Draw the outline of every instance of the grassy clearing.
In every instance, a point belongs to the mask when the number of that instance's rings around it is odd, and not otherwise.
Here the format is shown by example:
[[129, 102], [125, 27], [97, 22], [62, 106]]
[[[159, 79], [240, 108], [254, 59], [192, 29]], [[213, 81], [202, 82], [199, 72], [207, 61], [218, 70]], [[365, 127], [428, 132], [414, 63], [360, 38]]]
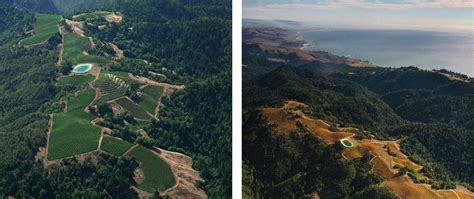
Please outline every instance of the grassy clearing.
[[99, 77], [99, 79], [94, 82], [94, 86], [100, 89], [101, 93], [101, 97], [98, 102], [99, 103], [103, 103], [113, 99], [123, 96], [126, 92], [128, 88], [125, 86], [130, 86], [128, 85], [120, 83], [122, 82], [126, 82], [120, 78], [116, 76], [114, 77], [107, 73], [101, 73]]
[[21, 41], [21, 44], [25, 46], [38, 44], [46, 41], [54, 34], [59, 32], [57, 25], [61, 19], [61, 16], [57, 15], [45, 14], [36, 14], [35, 17], [36, 17], [36, 21], [33, 26], [34, 26], [34, 35], [31, 36]]
[[131, 151], [130, 155], [137, 159], [141, 164], [144, 173], [145, 179], [143, 183], [138, 185], [138, 188], [142, 189], [148, 192], [153, 193], [156, 191], [162, 191], [167, 189], [175, 185], [175, 180], [172, 172], [170, 167], [167, 163], [152, 152], [148, 149], [142, 146], [139, 146]]
[[143, 94], [141, 97], [141, 99], [138, 104], [144, 109], [149, 112], [149, 113], [154, 114], [157, 104], [157, 100], [159, 99], [163, 92], [163, 87], [159, 86], [149, 85], [143, 89]]
[[116, 138], [111, 136], [104, 136], [103, 141], [102, 139], [101, 149], [108, 152], [113, 154], [117, 156], [119, 156], [126, 152], [129, 148], [133, 146], [133, 144], [128, 142], [121, 139]]
[[92, 47], [91, 46], [89, 39], [85, 37], [81, 37], [81, 36], [75, 33], [69, 33], [64, 35], [64, 43], [63, 60], [65, 61], [69, 61], [74, 64], [85, 63], [105, 63], [109, 61], [107, 58], [99, 56], [88, 55], [84, 55], [83, 52], [88, 50]]
[[100, 136], [100, 128], [94, 126], [90, 123], [92, 116], [84, 112], [84, 108], [93, 100], [95, 93], [92, 89], [88, 89], [77, 93], [79, 94], [68, 101], [68, 112], [56, 114], [53, 115], [53, 124], [48, 147], [48, 159], [53, 160], [83, 153], [95, 150], [97, 148]]
[[95, 78], [91, 75], [75, 75], [73, 76], [65, 76], [58, 78], [57, 83], [58, 81], [58, 86], [60, 86], [73, 85], [78, 87], [82, 87], [86, 85]]
[[122, 98], [115, 101], [115, 102], [125, 109], [129, 111], [132, 115], [138, 119], [142, 119], [146, 120], [151, 118], [151, 116], [147, 114], [145, 110], [132, 101], [127, 98]]

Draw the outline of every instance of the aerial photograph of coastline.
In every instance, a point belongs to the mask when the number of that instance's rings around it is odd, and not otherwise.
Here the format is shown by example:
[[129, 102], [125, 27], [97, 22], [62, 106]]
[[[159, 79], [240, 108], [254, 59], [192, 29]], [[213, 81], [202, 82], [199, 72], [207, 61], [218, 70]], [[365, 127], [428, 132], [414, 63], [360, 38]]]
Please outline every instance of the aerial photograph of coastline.
[[474, 199], [474, 111], [474, 5], [472, 1], [416, 0], [344, 0], [340, 1], [324, 0], [243, 0], [242, 79], [242, 132], [243, 146], [242, 175], [242, 194], [244, 198], [390, 198], [417, 199], [422, 198], [459, 199]]

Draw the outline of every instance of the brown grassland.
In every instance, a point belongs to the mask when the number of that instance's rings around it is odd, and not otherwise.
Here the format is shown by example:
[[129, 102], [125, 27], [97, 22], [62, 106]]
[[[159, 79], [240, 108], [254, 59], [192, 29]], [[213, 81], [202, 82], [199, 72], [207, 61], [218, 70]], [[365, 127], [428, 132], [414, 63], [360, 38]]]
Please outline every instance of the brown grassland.
[[262, 110], [264, 114], [268, 121], [270, 121], [276, 124], [276, 131], [280, 133], [288, 133], [296, 129], [297, 120], [298, 116], [287, 113], [287, 112], [280, 108], [263, 108]]
[[404, 175], [405, 176], [400, 176], [392, 178], [385, 180], [382, 184], [392, 190], [394, 193], [402, 198], [407, 199], [433, 198], [441, 198], [441, 196], [428, 186], [420, 184], [415, 184], [409, 177]]
[[449, 199], [458, 199], [458, 196], [456, 192], [451, 190], [439, 190], [436, 192], [440, 195], [441, 195], [442, 198]]
[[461, 199], [472, 199], [474, 198], [474, 194], [466, 189], [464, 188], [457, 188], [454, 190], [459, 197]]
[[319, 137], [327, 144], [333, 144], [344, 138], [350, 137], [354, 135], [354, 133], [342, 132], [332, 132], [329, 130], [329, 126], [325, 125], [325, 123], [321, 121], [317, 120], [313, 120], [305, 117], [300, 119], [301, 123], [305, 126], [312, 132]]

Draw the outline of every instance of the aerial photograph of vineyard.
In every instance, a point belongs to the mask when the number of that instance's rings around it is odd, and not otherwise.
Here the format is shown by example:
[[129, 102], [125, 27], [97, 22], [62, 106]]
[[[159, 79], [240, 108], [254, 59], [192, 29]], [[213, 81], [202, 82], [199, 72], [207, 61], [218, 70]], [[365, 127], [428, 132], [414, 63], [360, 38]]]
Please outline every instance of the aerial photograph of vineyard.
[[0, 105], [0, 198], [229, 198], [231, 194], [231, 42], [231, 1], [207, 2], [197, 2], [166, 0], [110, 0], [104, 1], [82, 0], [45, 0], [37, 1], [13, 0], [0, 3]]

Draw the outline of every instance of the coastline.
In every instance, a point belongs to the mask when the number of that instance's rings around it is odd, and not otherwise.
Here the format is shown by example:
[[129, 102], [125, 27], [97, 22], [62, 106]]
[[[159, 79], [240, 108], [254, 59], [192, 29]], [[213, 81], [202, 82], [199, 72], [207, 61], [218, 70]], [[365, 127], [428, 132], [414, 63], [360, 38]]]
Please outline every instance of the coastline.
[[298, 41], [302, 41], [302, 43], [303, 41], [302, 46], [299, 47], [300, 50], [309, 50], [308, 48], [314, 45], [311, 44], [311, 43], [303, 39], [301, 35], [300, 36], [300, 32], [297, 32], [297, 35], [295, 39]]

